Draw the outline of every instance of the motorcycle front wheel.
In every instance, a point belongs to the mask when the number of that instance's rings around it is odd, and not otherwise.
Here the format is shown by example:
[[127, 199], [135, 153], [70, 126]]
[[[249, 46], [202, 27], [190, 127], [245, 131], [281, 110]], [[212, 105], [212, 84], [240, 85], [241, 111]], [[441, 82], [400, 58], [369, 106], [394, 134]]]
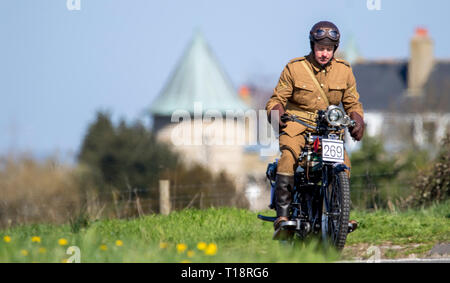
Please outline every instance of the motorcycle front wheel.
[[332, 180], [326, 191], [326, 198], [324, 198], [324, 202], [322, 218], [322, 237], [326, 244], [330, 244], [338, 250], [342, 250], [344, 248], [348, 231], [348, 226], [350, 210], [350, 183], [347, 174], [343, 171], [333, 175]]

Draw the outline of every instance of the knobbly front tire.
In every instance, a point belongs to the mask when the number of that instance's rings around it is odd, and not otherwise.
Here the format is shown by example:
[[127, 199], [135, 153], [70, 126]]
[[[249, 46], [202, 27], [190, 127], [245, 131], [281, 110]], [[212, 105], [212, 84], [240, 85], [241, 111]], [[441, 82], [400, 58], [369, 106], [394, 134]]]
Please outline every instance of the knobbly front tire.
[[[324, 198], [324, 202], [322, 220], [322, 240], [328, 245], [334, 246], [339, 251], [343, 249], [345, 245], [348, 232], [348, 227], [350, 211], [350, 184], [348, 176], [343, 170], [333, 176], [333, 180], [327, 189], [327, 199]], [[326, 199], [328, 202], [328, 207], [325, 203]]]

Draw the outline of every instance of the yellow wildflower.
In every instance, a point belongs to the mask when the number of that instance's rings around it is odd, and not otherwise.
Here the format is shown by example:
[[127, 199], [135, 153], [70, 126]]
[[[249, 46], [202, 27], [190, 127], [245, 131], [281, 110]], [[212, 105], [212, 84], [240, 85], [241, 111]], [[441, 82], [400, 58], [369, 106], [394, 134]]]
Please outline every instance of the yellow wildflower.
[[62, 238], [58, 240], [58, 244], [62, 246], [64, 246], [68, 244], [68, 241], [66, 239]]
[[191, 250], [190, 249], [187, 253], [187, 256], [190, 258], [194, 256], [195, 254], [195, 252]]
[[23, 251], [22, 249], [20, 253], [24, 256], [27, 256], [29, 254], [28, 251], [23, 249]]
[[3, 240], [5, 241], [3, 242], [9, 243], [11, 241], [11, 237], [9, 236], [4, 236]]
[[204, 242], [200, 242], [197, 244], [197, 248], [200, 250], [205, 250], [207, 246], [208, 245]]
[[168, 243], [164, 242], [160, 242], [159, 245], [160, 249], [164, 249], [168, 247]]
[[32, 242], [36, 243], [40, 243], [41, 242], [41, 238], [37, 236], [33, 236], [31, 239]]
[[210, 243], [206, 248], [204, 252], [207, 255], [215, 255], [217, 252], [217, 245], [213, 243]]
[[183, 253], [187, 248], [187, 246], [185, 244], [181, 243], [179, 245], [178, 243], [176, 247], [178, 252], [179, 253]]
[[188, 260], [184, 260], [179, 263], [190, 263], [192, 262]]
[[117, 245], [115, 246], [120, 246], [118, 247], [123, 246], [123, 242], [120, 240], [116, 240], [115, 244]]
[[100, 250], [105, 251], [107, 250], [107, 246], [104, 244], [100, 246]]
[[68, 259], [62, 259], [62, 261], [60, 262], [64, 263], [68, 263]]

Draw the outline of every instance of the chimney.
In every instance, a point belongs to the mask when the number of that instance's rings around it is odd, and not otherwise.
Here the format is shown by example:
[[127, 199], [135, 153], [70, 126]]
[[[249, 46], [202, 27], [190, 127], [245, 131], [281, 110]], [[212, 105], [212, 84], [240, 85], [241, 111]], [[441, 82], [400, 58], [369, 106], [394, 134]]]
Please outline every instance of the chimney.
[[423, 93], [423, 88], [428, 79], [430, 73], [432, 69], [434, 61], [433, 50], [433, 40], [429, 37], [427, 29], [420, 27], [416, 29], [415, 34], [411, 40], [410, 45], [410, 59], [408, 67], [408, 96], [419, 96]]
[[245, 85], [242, 85], [239, 89], [239, 91], [238, 92], [240, 97], [248, 106], [252, 106], [252, 102], [251, 91], [249, 87]]

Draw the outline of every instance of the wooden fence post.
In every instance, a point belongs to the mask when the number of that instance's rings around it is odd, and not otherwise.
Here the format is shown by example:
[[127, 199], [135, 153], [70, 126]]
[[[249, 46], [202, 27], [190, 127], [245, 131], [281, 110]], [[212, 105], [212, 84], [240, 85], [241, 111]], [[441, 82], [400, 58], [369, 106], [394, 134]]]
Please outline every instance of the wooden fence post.
[[170, 185], [169, 180], [160, 180], [159, 183], [160, 204], [160, 213], [164, 215], [168, 215], [169, 214], [171, 209], [170, 198]]

